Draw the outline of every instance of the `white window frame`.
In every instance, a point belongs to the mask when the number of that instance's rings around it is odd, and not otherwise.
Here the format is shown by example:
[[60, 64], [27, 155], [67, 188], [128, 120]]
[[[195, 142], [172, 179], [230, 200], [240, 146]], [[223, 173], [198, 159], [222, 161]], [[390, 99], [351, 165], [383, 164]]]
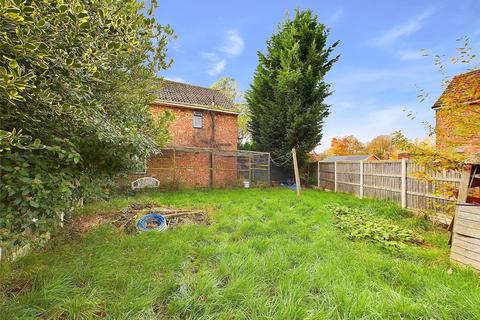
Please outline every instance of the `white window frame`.
[[[199, 111], [193, 111], [193, 127], [196, 128], [203, 128], [203, 112]], [[197, 122], [199, 121], [200, 123]]]

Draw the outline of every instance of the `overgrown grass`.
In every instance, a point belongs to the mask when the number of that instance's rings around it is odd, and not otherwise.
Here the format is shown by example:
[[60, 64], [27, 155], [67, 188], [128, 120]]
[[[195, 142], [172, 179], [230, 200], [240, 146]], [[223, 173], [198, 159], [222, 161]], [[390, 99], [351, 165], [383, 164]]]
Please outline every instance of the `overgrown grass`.
[[[392, 318], [429, 319], [480, 319], [480, 280], [474, 272], [452, 266], [448, 260], [447, 233], [418, 218], [411, 217], [395, 205], [385, 202], [358, 199], [348, 195], [306, 190], [299, 200], [291, 190], [266, 189], [262, 190], [223, 190], [141, 194], [134, 198], [122, 198], [88, 207], [84, 213], [99, 213], [114, 210], [135, 202], [210, 209], [215, 223], [211, 225], [187, 225], [161, 233], [124, 234], [112, 227], [103, 226], [88, 233], [84, 239], [62, 243], [43, 253], [31, 254], [10, 265], [4, 265], [1, 274], [0, 317], [4, 319], [28, 319], [37, 317], [59, 319], [69, 318], [150, 319], [366, 319]], [[366, 210], [402, 227], [411, 229], [422, 235], [428, 245], [421, 246], [409, 245], [397, 251], [388, 250], [369, 242], [348, 240], [346, 235], [336, 228], [334, 217], [326, 205], [335, 203]]]

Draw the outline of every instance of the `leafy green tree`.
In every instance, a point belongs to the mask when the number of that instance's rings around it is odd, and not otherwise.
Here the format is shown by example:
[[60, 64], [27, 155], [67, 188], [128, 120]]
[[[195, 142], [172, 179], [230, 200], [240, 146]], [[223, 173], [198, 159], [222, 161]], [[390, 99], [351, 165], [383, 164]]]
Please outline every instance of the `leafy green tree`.
[[[0, 3], [0, 240], [4, 244], [15, 245], [39, 235], [43, 236], [53, 229], [62, 214], [69, 211], [76, 199], [87, 195], [89, 187], [101, 186], [105, 179], [135, 166], [135, 159], [140, 159], [158, 150], [168, 138], [167, 126], [168, 116], [153, 119], [148, 110], [148, 103], [152, 101], [157, 84], [156, 73], [170, 64], [166, 57], [166, 46], [172, 34], [171, 28], [158, 24], [152, 13], [157, 3], [132, 0], [118, 1], [114, 0], [20, 1], [5, 0]], [[100, 188], [94, 188], [90, 194], [100, 193]]]
[[330, 57], [338, 43], [338, 41], [329, 46], [327, 42], [329, 31], [310, 10], [302, 11], [297, 10], [293, 19], [288, 18], [279, 26], [279, 30], [267, 43], [267, 54], [258, 53], [259, 63], [255, 73], [253, 83], [247, 92], [246, 97], [250, 110], [251, 119], [248, 125], [254, 142], [259, 150], [272, 152], [272, 157], [281, 156], [288, 152], [295, 146], [300, 163], [304, 161], [307, 153], [317, 146], [322, 137], [324, 119], [329, 113], [329, 107], [323, 100], [330, 94], [328, 85], [324, 80], [325, 75], [340, 56]]
[[250, 140], [250, 135], [248, 129], [247, 124], [249, 120], [249, 113], [248, 106], [244, 99], [244, 95], [240, 91], [237, 81], [233, 78], [226, 77], [222, 77], [210, 87], [210, 88], [222, 91], [234, 104], [236, 109], [239, 113], [238, 120], [238, 145], [242, 146]]

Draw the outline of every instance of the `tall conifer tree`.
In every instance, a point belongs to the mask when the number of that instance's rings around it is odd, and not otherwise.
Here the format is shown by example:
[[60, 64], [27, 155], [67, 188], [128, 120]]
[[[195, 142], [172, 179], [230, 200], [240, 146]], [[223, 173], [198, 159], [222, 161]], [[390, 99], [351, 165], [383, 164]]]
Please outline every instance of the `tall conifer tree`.
[[[325, 75], [340, 56], [331, 57], [332, 53], [339, 42], [334, 42], [331, 46], [327, 45], [327, 39], [329, 32], [325, 25], [318, 22], [318, 18], [311, 10], [301, 11], [297, 10], [293, 19], [287, 18], [279, 27], [278, 31], [267, 43], [267, 50], [266, 54], [258, 52], [259, 61], [251, 87], [246, 94], [246, 98], [249, 105], [251, 117], [249, 128], [253, 139], [259, 150], [272, 152], [272, 157], [277, 157], [285, 154], [295, 147], [299, 156], [300, 163], [304, 161], [306, 153], [314, 149], [321, 139], [324, 119], [329, 113], [329, 107], [323, 100], [330, 94], [329, 85], [324, 80]], [[291, 165], [288, 161], [285, 166]]]

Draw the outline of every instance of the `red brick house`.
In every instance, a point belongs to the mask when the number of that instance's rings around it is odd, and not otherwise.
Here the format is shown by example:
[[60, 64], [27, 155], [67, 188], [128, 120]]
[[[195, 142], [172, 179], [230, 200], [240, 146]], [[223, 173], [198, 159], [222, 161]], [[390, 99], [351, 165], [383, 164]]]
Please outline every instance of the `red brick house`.
[[[451, 148], [459, 152], [465, 153], [469, 155], [480, 152], [480, 69], [455, 76], [441, 96], [437, 101], [432, 108], [436, 111], [436, 147], [440, 150]], [[470, 123], [467, 128], [475, 127], [478, 122], [478, 130], [468, 130], [468, 132], [459, 132], [456, 123], [463, 121]], [[449, 108], [459, 108], [460, 112], [446, 110], [447, 106], [452, 106]], [[454, 116], [457, 121], [452, 121]]]
[[160, 186], [168, 186], [173, 185], [184, 188], [205, 187], [219, 187], [238, 184], [236, 152], [237, 148], [237, 119], [238, 115], [232, 102], [220, 91], [192, 85], [170, 81], [163, 81], [157, 93], [157, 99], [149, 106], [154, 117], [158, 114], [167, 110], [172, 112], [176, 118], [170, 123], [170, 133], [172, 138], [169, 145], [159, 154], [148, 159], [145, 172], [134, 177], [146, 176], [153, 177], [160, 181]]

